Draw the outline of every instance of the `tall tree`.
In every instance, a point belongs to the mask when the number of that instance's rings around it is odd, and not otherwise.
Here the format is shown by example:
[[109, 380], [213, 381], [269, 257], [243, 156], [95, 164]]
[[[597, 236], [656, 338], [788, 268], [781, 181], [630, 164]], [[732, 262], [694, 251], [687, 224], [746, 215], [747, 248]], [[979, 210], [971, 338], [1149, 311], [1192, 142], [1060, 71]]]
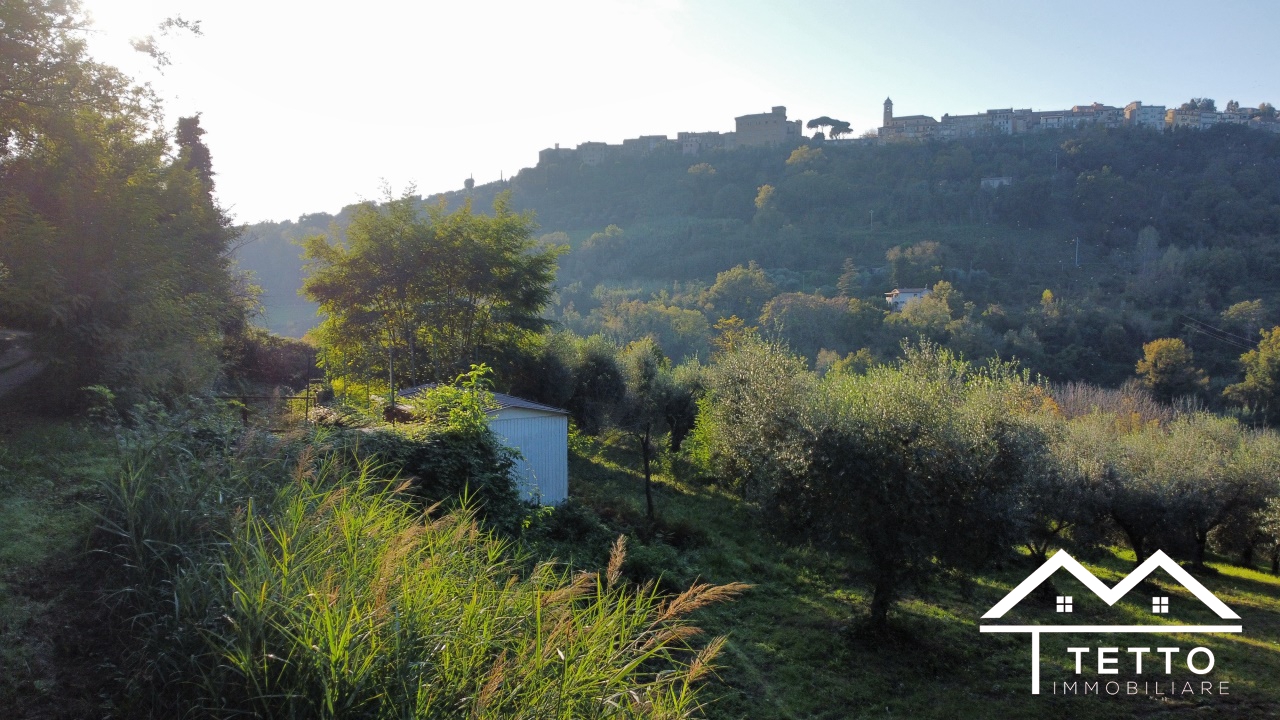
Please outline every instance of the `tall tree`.
[[626, 383], [625, 394], [619, 403], [615, 419], [619, 427], [634, 438], [640, 450], [644, 477], [647, 515], [651, 522], [656, 519], [652, 490], [652, 465], [660, 448], [656, 440], [670, 428], [667, 412], [670, 397], [674, 389], [670, 376], [669, 362], [660, 349], [651, 339], [646, 338], [630, 344], [622, 353], [621, 363]]
[[1244, 381], [1228, 386], [1223, 393], [1228, 399], [1253, 411], [1265, 422], [1274, 422], [1280, 415], [1280, 325], [1269, 330], [1261, 330], [1261, 339], [1256, 348], [1243, 354], [1239, 359], [1245, 373]]
[[[38, 332], [35, 344], [49, 362], [46, 387], [67, 400], [82, 386], [97, 382], [144, 394], [184, 393], [203, 389], [216, 377], [229, 335], [244, 330], [249, 298], [230, 271], [228, 249], [236, 234], [212, 197], [210, 155], [198, 138], [198, 119], [183, 119], [178, 158], [170, 157], [170, 137], [164, 130], [154, 96], [115, 69], [92, 61], [84, 52], [85, 25], [74, 3], [47, 1], [2, 3], [3, 38], [0, 48], [0, 212], [0, 264], [10, 269], [9, 281], [0, 288], [0, 324]], [[197, 149], [203, 149], [199, 170], [188, 166]]]
[[345, 246], [337, 236], [315, 235], [303, 241], [310, 274], [303, 289], [327, 317], [320, 330], [326, 365], [340, 375], [341, 357], [357, 356], [371, 360], [375, 372], [386, 377], [389, 386], [400, 387], [426, 380], [447, 380], [473, 364], [486, 361], [548, 324], [540, 315], [549, 300], [559, 248], [540, 245], [532, 236], [533, 217], [512, 212], [506, 194], [495, 199], [493, 216], [474, 214], [469, 202], [451, 213], [443, 204], [420, 210], [418, 198], [408, 194], [377, 205], [369, 202], [359, 208], [346, 232]]
[[1137, 372], [1147, 386], [1161, 400], [1168, 401], [1180, 396], [1194, 394], [1203, 390], [1209, 383], [1204, 371], [1194, 366], [1194, 355], [1180, 338], [1159, 338], [1143, 345], [1144, 358], [1137, 363]]

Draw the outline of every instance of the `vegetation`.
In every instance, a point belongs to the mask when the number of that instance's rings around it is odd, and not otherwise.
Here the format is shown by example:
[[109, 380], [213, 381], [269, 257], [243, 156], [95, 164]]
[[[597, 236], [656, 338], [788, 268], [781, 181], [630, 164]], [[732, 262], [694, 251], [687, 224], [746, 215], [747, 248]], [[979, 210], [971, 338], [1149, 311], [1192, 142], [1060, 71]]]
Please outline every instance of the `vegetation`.
[[[678, 457], [655, 474], [655, 495], [661, 509], [659, 528], [646, 532], [643, 481], [632, 444], [617, 436], [579, 445], [571, 458], [574, 504], [556, 510], [539, 528], [544, 548], [586, 564], [604, 561], [587, 537], [628, 531], [629, 560], [644, 561], [623, 571], [661, 572], [665, 578], [742, 579], [754, 587], [735, 602], [711, 607], [698, 620], [709, 633], [728, 633], [716, 684], [706, 688], [708, 718], [1004, 718], [1130, 718], [1151, 715], [1248, 717], [1267, 713], [1277, 702], [1271, 680], [1280, 663], [1271, 643], [1280, 636], [1280, 582], [1272, 575], [1210, 555], [1202, 582], [1246, 618], [1246, 642], [1236, 635], [1115, 635], [1114, 646], [1210, 647], [1218, 660], [1213, 677], [1230, 681], [1230, 695], [1219, 697], [1093, 697], [1053, 695], [1050, 682], [1076, 679], [1069, 640], [1041, 636], [1043, 695], [1030, 695], [1027, 638], [978, 633], [978, 618], [1036, 567], [1039, 560], [1016, 552], [976, 573], [938, 573], [911, 590], [890, 610], [888, 629], [877, 630], [867, 622], [874, 593], [870, 567], [861, 551], [835, 551], [828, 546], [794, 542], [764, 528], [755, 507], [721, 485], [707, 483]], [[1041, 590], [1049, 601], [1031, 599], [1021, 604], [1014, 622], [1056, 624], [1053, 595], [1074, 595], [1078, 601], [1076, 622], [1129, 624], [1151, 620], [1149, 600], [1136, 594], [1105, 611], [1087, 607], [1088, 589], [1062, 574]], [[1078, 557], [1107, 585], [1115, 584], [1134, 568], [1134, 555], [1113, 545]], [[1189, 593], [1157, 572], [1149, 582], [1150, 593], [1171, 597], [1170, 623], [1207, 622]], [[1163, 674], [1133, 675], [1124, 662], [1118, 680], [1152, 681]], [[1096, 679], [1086, 662], [1085, 678]]]
[[[741, 586], [695, 585], [675, 598], [619, 583], [626, 546], [616, 543], [604, 574], [566, 572], [547, 562], [523, 567], [510, 544], [478, 526], [466, 506], [446, 515], [425, 515], [410, 482], [391, 482], [390, 467], [352, 461], [340, 439], [320, 434], [284, 442], [234, 429], [206, 412], [183, 418], [157, 414], [125, 435], [122, 474], [110, 488], [103, 519], [127, 584], [119, 612], [131, 615], [133, 642], [143, 645], [128, 669], [135, 705], [128, 713], [162, 715], [180, 709], [212, 717], [247, 713], [271, 717], [688, 717], [698, 706], [695, 682], [710, 669], [723, 639], [695, 651], [685, 640], [698, 631], [686, 622], [689, 612], [739, 593]], [[169, 432], [197, 423], [196, 444], [175, 443]]]
[[230, 272], [233, 231], [212, 196], [213, 174], [209, 150], [202, 142], [198, 116], [179, 120], [176, 134], [166, 132], [154, 97], [113, 68], [93, 62], [84, 52], [84, 26], [72, 4], [40, 1], [4, 3], [5, 41], [0, 60], [7, 69], [0, 106], [0, 263], [5, 269], [0, 289], [0, 326], [36, 332], [33, 344], [46, 368], [41, 385], [48, 403], [80, 403], [79, 388], [96, 383], [109, 384], [129, 399], [201, 391], [215, 380], [235, 338], [244, 331], [252, 299], [246, 285]]
[[[306, 232], [307, 293], [326, 317], [312, 339], [293, 342], [247, 326], [253, 291], [230, 270], [231, 229], [213, 199], [213, 164], [197, 117], [180, 119], [170, 137], [147, 90], [85, 56], [74, 4], [5, 3], [0, 58], [15, 71], [0, 83], [0, 317], [8, 357], [29, 369], [28, 336], [48, 370], [27, 397], [88, 411], [59, 421], [33, 416], [34, 401], [7, 405], [0, 421], [0, 654], [0, 706], [11, 716], [219, 717], [668, 718], [1033, 715], [1106, 718], [1146, 713], [1148, 698], [1033, 698], [1019, 689], [1026, 647], [977, 634], [975, 618], [1054, 551], [1068, 548], [1110, 583], [1160, 548], [1250, 617], [1246, 639], [1205, 635], [1238, 695], [1181, 697], [1169, 706], [1249, 716], [1274, 713], [1280, 552], [1280, 436], [1273, 432], [1279, 329], [1272, 324], [1280, 141], [1234, 127], [1191, 135], [1099, 130], [934, 145], [813, 143], [687, 158], [663, 153], [595, 168], [548, 165], [521, 174], [510, 188], [468, 187], [468, 199], [394, 197], [276, 230]], [[516, 453], [489, 430], [494, 386], [569, 410], [573, 497], [556, 509], [525, 505], [511, 475]], [[1015, 615], [1045, 622], [1056, 594], [1086, 594], [1074, 579], [1053, 577]], [[1172, 623], [1205, 620], [1184, 589], [1156, 574], [1143, 583], [1173, 601]], [[248, 413], [255, 391], [276, 397], [306, 386], [305, 412]], [[1118, 623], [1150, 614], [1128, 601], [1106, 609], [1082, 601], [1079, 620]], [[1048, 678], [1069, 676], [1064, 638], [1043, 645]], [[931, 291], [891, 313], [879, 294], [892, 285]], [[842, 136], [849, 124], [824, 116], [813, 125]], [[555, 232], [535, 239], [532, 205]], [[990, 192], [978, 181], [993, 174], [1017, 179]], [[469, 196], [493, 201], [493, 215], [474, 214]], [[164, 61], [150, 37], [137, 46]], [[719, 664], [721, 684], [701, 684]]]
[[[537, 211], [545, 242], [565, 247], [548, 318], [583, 337], [601, 333], [619, 345], [650, 335], [670, 358], [709, 357], [716, 322], [735, 315], [815, 362], [823, 351], [841, 358], [863, 351], [882, 362], [897, 357], [900, 341], [924, 335], [974, 361], [1016, 357], [1024, 367], [1056, 382], [1084, 381], [1113, 387], [1134, 376], [1144, 344], [1162, 338], [1181, 340], [1208, 381], [1189, 389], [1214, 410], [1260, 406], [1223, 390], [1244, 380], [1239, 356], [1257, 346], [1259, 330], [1275, 326], [1275, 293], [1279, 140], [1247, 128], [1161, 134], [1145, 129], [1088, 129], [940, 143], [853, 144], [813, 143], [802, 147], [712, 152], [696, 159], [661, 153], [588, 167], [564, 163], [529, 168], [509, 183], [476, 186], [466, 197], [481, 203], [509, 191], [511, 207]], [[293, 277], [287, 297], [302, 283], [296, 252], [285, 243], [307, 223], [346, 222], [346, 212], [257, 228], [259, 239], [243, 250], [274, 258], [256, 267], [264, 277]], [[947, 281], [950, 295], [909, 313], [889, 313], [882, 294], [896, 287], [931, 287]], [[984, 190], [982, 177], [1012, 177], [1012, 185]], [[740, 295], [725, 294], [724, 280], [751, 283]], [[461, 206], [463, 195], [447, 193], [429, 199]], [[716, 172], [688, 172], [703, 164]]]
[[547, 325], [540, 315], [550, 296], [557, 252], [553, 247], [538, 248], [531, 238], [531, 217], [512, 213], [503, 198], [495, 200], [493, 217], [473, 215], [469, 205], [449, 214], [440, 205], [421, 215], [413, 198], [406, 196], [378, 206], [368, 204], [356, 212], [345, 235], [346, 245], [317, 234], [304, 242], [311, 269], [304, 291], [319, 304], [327, 319], [319, 330], [324, 365], [333, 379], [353, 377], [366, 384], [372, 377], [385, 376], [391, 389], [447, 379], [471, 365], [495, 358]]

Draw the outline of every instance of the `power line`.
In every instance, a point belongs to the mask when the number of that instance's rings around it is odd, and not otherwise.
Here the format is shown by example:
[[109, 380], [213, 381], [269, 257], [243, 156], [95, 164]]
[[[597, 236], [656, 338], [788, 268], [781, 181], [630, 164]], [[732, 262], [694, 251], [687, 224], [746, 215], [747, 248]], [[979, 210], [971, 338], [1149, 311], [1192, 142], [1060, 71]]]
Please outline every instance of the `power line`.
[[1223, 335], [1231, 337], [1246, 343], [1252, 343], [1252, 341], [1248, 338], [1231, 333], [1189, 316], [1183, 313], [1181, 316], [1204, 327], [1208, 328]]
[[1187, 325], [1186, 327], [1193, 332], [1201, 334], [1218, 341], [1225, 343], [1238, 349], [1248, 351], [1253, 349], [1253, 347], [1227, 338], [1215, 335], [1201, 328], [1194, 325]]

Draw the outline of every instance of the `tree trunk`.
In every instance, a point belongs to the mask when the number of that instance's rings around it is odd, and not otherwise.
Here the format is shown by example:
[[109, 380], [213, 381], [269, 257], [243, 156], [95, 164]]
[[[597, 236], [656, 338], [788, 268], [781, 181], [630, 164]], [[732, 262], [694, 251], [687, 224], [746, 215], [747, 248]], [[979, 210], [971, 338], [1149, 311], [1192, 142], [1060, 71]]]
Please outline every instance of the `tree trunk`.
[[1207, 532], [1201, 532], [1198, 528], [1195, 532], [1196, 550], [1194, 560], [1196, 567], [1203, 568], [1204, 565], [1207, 541]]
[[1273, 575], [1280, 574], [1280, 544], [1273, 546], [1271, 553], [1271, 571]]
[[1146, 555], [1144, 549], [1144, 544], [1145, 537], [1137, 533], [1135, 529], [1125, 523], [1121, 522], [1113, 516], [1113, 518], [1124, 533], [1135, 553], [1135, 563], [1139, 565], [1146, 560]]
[[1147, 558], [1145, 547], [1144, 537], [1122, 527], [1122, 529], [1129, 540], [1131, 547], [1135, 553], [1135, 565], [1141, 565]]
[[872, 625], [877, 628], [883, 628], [887, 626], [887, 613], [893, 603], [894, 592], [893, 584], [884, 579], [874, 585], [870, 610], [870, 617]]
[[[388, 373], [389, 381], [388, 406], [394, 408], [396, 402], [395, 393], [394, 370], [394, 347], [393, 342], [389, 342], [388, 347]], [[395, 424], [394, 412], [391, 420], [393, 425]]]
[[1255, 558], [1255, 545], [1253, 541], [1249, 541], [1240, 553], [1240, 565], [1246, 567], [1251, 568], [1254, 566]]
[[656, 517], [652, 494], [651, 475], [651, 453], [650, 432], [646, 430], [641, 439], [641, 446], [643, 462], [643, 467], [645, 479], [645, 490], [648, 518], [650, 521], [654, 521]]

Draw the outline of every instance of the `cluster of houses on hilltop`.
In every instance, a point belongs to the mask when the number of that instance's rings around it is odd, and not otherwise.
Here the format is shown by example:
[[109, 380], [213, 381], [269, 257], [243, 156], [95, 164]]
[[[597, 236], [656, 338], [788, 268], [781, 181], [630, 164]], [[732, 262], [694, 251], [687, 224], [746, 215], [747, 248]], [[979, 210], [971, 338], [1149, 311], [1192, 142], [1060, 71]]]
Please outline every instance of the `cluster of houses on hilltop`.
[[675, 141], [664, 135], [649, 135], [626, 139], [620, 144], [609, 144], [602, 142], [585, 142], [572, 149], [558, 146], [542, 150], [539, 154], [539, 165], [574, 162], [589, 166], [599, 165], [610, 159], [624, 157], [638, 157], [660, 149], [678, 149], [685, 155], [698, 155], [704, 151], [716, 149], [730, 150], [740, 147], [762, 147], [797, 143], [804, 139], [802, 120], [787, 120], [785, 106], [774, 106], [770, 112], [735, 117], [735, 132], [679, 132]]
[[1028, 109], [990, 109], [983, 113], [967, 115], [944, 115], [940, 121], [926, 115], [894, 116], [892, 99], [885, 99], [883, 123], [878, 130], [878, 137], [883, 140], [916, 139], [952, 139], [994, 133], [1011, 134], [1094, 125], [1109, 127], [1135, 126], [1156, 129], [1204, 129], [1221, 124], [1245, 125], [1267, 131], [1280, 133], [1280, 125], [1273, 112], [1265, 113], [1258, 108], [1243, 108], [1233, 103], [1223, 112], [1187, 106], [1169, 108], [1159, 105], [1145, 105], [1139, 101], [1132, 102], [1122, 108], [1095, 103], [1086, 106], [1078, 105], [1066, 110], [1036, 111]]
[[[898, 140], [954, 139], [995, 133], [1012, 134], [1097, 125], [1108, 127], [1136, 126], [1157, 129], [1203, 129], [1222, 124], [1244, 125], [1280, 134], [1280, 125], [1273, 110], [1243, 107], [1231, 102], [1223, 112], [1187, 106], [1171, 108], [1134, 101], [1122, 108], [1098, 103], [1078, 105], [1066, 110], [1036, 111], [1029, 109], [990, 109], [983, 113], [967, 115], [943, 115], [941, 121], [926, 115], [894, 116], [892, 99], [884, 101], [883, 124], [878, 130], [858, 139], [826, 140], [828, 144], [874, 144]], [[775, 106], [767, 113], [751, 114], [735, 117], [735, 131], [679, 132], [674, 140], [665, 135], [646, 135], [623, 140], [621, 144], [586, 142], [571, 148], [561, 148], [559, 144], [539, 152], [539, 166], [574, 164], [594, 166], [625, 157], [640, 157], [660, 150], [680, 152], [694, 157], [706, 151], [798, 144], [804, 140], [802, 120], [788, 120], [785, 106]]]

